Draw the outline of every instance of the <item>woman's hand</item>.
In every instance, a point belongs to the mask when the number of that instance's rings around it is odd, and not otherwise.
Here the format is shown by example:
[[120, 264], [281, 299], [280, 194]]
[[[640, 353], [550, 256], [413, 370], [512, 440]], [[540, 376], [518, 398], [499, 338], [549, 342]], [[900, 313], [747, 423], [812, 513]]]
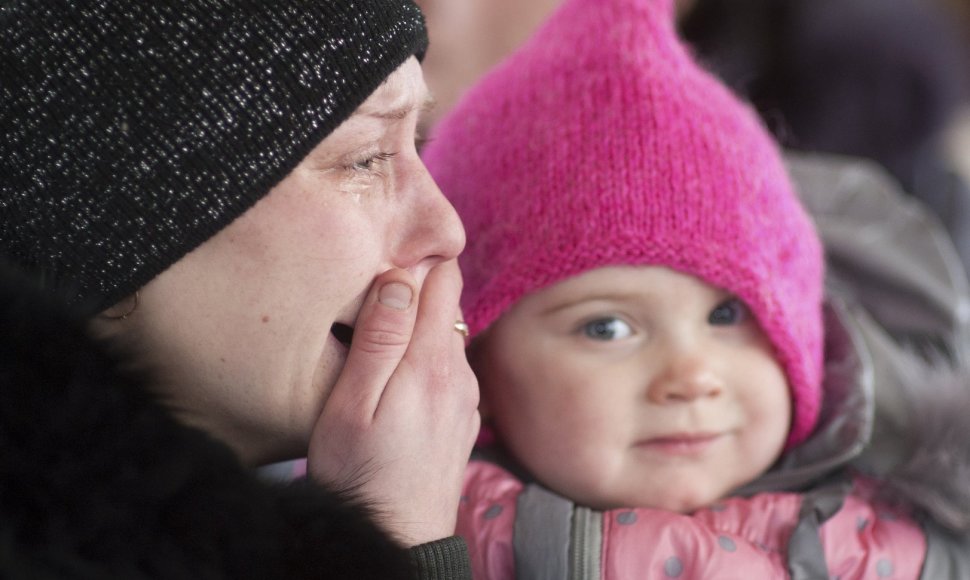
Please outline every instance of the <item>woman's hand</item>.
[[463, 336], [454, 330], [462, 279], [454, 259], [430, 270], [418, 298], [414, 279], [405, 270], [392, 270], [378, 277], [358, 317], [346, 365], [328, 399], [312, 435], [308, 457], [308, 473], [319, 480], [353, 487], [384, 516], [383, 526], [405, 545], [413, 545], [453, 535], [463, 472], [480, 425], [477, 382], [466, 360]]

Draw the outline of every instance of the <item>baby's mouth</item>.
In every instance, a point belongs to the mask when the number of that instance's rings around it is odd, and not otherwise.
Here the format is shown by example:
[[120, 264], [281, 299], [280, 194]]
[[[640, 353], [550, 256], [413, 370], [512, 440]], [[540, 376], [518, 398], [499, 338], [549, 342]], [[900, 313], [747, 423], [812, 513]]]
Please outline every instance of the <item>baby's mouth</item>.
[[331, 334], [342, 344], [346, 347], [349, 348], [352, 342], [354, 330], [351, 326], [339, 322], [333, 324], [331, 328]]

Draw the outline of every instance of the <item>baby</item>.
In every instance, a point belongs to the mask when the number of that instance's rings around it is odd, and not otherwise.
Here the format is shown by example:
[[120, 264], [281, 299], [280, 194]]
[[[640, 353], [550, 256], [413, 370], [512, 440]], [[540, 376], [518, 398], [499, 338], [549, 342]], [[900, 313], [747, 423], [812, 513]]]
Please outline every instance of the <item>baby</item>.
[[[919, 577], [930, 540], [905, 505], [883, 505], [877, 498], [880, 484], [844, 468], [866, 443], [871, 428], [872, 398], [864, 372], [844, 376], [859, 361], [844, 310], [823, 308], [823, 253], [817, 232], [792, 188], [776, 147], [750, 110], [695, 63], [675, 35], [673, 0], [567, 0], [531, 41], [476, 85], [441, 123], [424, 151], [425, 162], [466, 223], [464, 312], [473, 340], [468, 351], [482, 388], [482, 415], [495, 442], [484, 446], [468, 471], [458, 529], [470, 544], [477, 579], [683, 577], [712, 578]], [[841, 366], [841, 375], [825, 377], [826, 366]]]

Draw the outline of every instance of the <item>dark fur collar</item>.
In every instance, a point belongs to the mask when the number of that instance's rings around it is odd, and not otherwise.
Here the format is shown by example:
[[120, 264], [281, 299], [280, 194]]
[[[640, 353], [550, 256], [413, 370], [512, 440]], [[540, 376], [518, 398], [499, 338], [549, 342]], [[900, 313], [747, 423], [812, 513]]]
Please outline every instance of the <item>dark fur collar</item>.
[[119, 371], [119, 361], [85, 334], [83, 320], [66, 309], [56, 298], [42, 295], [8, 270], [0, 270], [0, 578], [375, 578], [408, 578], [408, 553], [379, 532], [367, 510], [353, 500], [305, 482], [286, 485], [267, 484], [239, 464], [229, 449], [201, 432], [181, 426], [144, 387], [141, 379]]

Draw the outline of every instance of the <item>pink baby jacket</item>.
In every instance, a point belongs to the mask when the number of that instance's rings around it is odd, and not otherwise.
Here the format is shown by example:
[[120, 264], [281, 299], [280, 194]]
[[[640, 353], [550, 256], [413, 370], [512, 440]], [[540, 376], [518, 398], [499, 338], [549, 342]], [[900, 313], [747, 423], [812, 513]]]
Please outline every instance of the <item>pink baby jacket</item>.
[[[458, 532], [469, 545], [475, 580], [503, 580], [537, 578], [628, 580], [632, 578], [733, 579], [789, 578], [788, 542], [798, 521], [804, 494], [778, 492], [757, 494], [749, 498], [733, 497], [689, 515], [654, 509], [623, 509], [599, 512], [576, 506], [534, 485], [524, 484], [504, 468], [485, 461], [472, 461], [467, 472], [458, 521]], [[926, 544], [920, 527], [903, 512], [867, 501], [865, 485], [857, 482], [839, 510], [820, 527], [819, 534], [830, 578], [850, 579], [881, 578], [919, 579]], [[544, 546], [551, 538], [558, 545]]]

